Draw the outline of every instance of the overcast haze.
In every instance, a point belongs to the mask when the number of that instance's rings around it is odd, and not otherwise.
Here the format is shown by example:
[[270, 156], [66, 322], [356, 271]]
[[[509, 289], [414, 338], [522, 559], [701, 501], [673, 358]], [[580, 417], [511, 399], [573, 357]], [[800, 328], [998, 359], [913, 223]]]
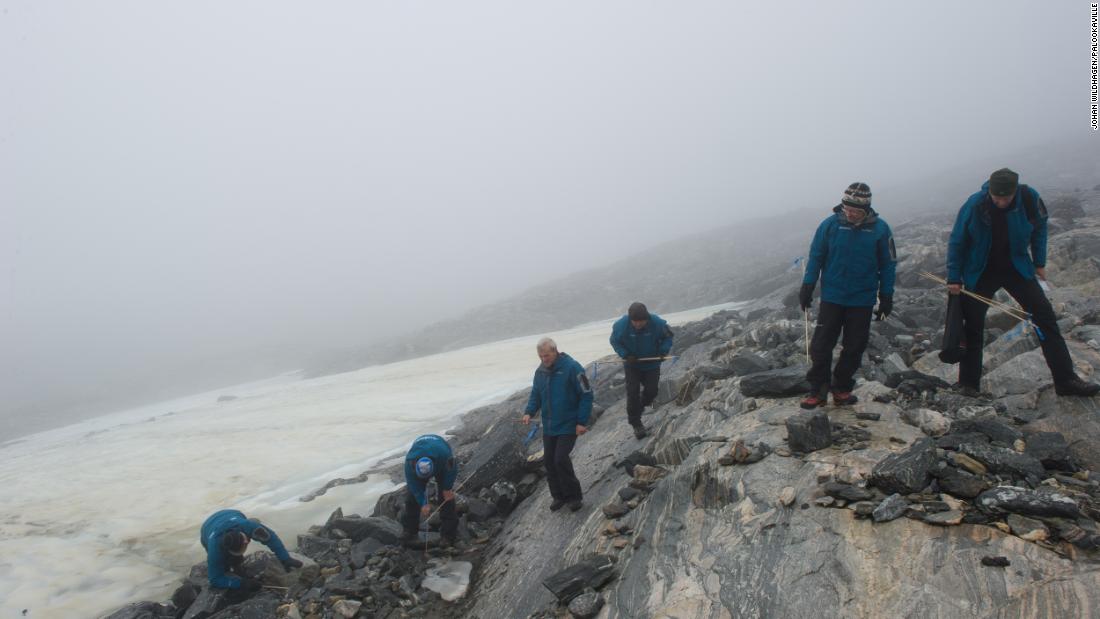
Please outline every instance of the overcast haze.
[[0, 2], [0, 308], [2, 315], [0, 426], [13, 415], [41, 415], [158, 386], [178, 391], [224, 370], [227, 381], [294, 366], [316, 351], [377, 341], [506, 296], [563, 274], [615, 260], [671, 238], [759, 214], [833, 202], [851, 180], [882, 186], [1033, 145], [1089, 136], [1088, 2], [789, 3], [673, 2], [434, 3], [420, 2]]

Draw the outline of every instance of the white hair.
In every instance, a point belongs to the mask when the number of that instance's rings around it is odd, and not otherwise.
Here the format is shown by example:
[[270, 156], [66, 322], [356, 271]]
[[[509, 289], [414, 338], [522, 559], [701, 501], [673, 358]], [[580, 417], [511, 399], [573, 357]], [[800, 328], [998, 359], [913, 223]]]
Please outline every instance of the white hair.
[[558, 350], [556, 342], [552, 339], [548, 337], [543, 337], [538, 341], [537, 346], [537, 351], [551, 350], [556, 352]]

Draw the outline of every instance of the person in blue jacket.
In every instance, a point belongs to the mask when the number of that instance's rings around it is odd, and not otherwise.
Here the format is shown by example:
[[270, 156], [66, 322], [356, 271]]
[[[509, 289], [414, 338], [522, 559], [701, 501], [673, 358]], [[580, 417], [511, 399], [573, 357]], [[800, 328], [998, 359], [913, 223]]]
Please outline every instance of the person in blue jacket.
[[533, 377], [533, 384], [522, 421], [525, 425], [530, 423], [532, 415], [539, 413], [542, 419], [545, 470], [552, 499], [550, 510], [555, 511], [566, 505], [574, 512], [583, 506], [582, 488], [573, 468], [570, 456], [578, 437], [586, 433], [593, 402], [592, 390], [583, 367], [569, 355], [558, 351], [556, 343], [551, 338], [542, 338], [537, 345], [537, 352], [541, 362]]
[[414, 440], [405, 457], [404, 473], [407, 491], [402, 520], [404, 531], [403, 543], [408, 544], [416, 540], [420, 521], [432, 515], [427, 495], [428, 481], [435, 478], [437, 487], [437, 501], [440, 505], [441, 524], [440, 533], [441, 543], [445, 546], [455, 545], [458, 522], [453, 488], [458, 474], [458, 469], [452, 449], [447, 441], [439, 435], [430, 434], [421, 436]]
[[245, 551], [250, 540], [260, 541], [270, 549], [287, 570], [303, 567], [302, 562], [291, 557], [277, 534], [257, 519], [249, 519], [241, 511], [226, 509], [214, 513], [205, 520], [200, 531], [200, 541], [207, 554], [207, 568], [209, 583], [213, 587], [254, 592], [263, 586], [257, 581], [243, 575], [242, 567]]
[[[812, 391], [801, 403], [802, 408], [811, 409], [826, 405], [829, 389], [833, 395], [833, 403], [838, 406], [854, 404], [858, 399], [852, 392], [855, 372], [859, 369], [868, 342], [872, 313], [883, 321], [892, 311], [896, 264], [896, 251], [890, 227], [871, 207], [871, 192], [867, 183], [855, 182], [845, 190], [841, 202], [819, 226], [812, 241], [799, 297], [802, 310], [809, 311], [816, 282], [821, 279], [821, 301], [816, 324], [810, 346], [811, 366], [806, 375]], [[833, 350], [843, 332], [842, 348], [830, 381]], [[878, 311], [873, 311], [877, 294]]]
[[635, 302], [630, 305], [627, 313], [613, 324], [610, 344], [623, 361], [626, 386], [628, 420], [638, 440], [648, 435], [641, 418], [643, 409], [651, 404], [657, 396], [660, 378], [661, 360], [653, 358], [668, 356], [673, 346], [673, 334], [666, 321], [656, 314], [651, 314], [643, 303]]
[[[948, 294], [959, 295], [963, 287], [989, 299], [1003, 287], [1030, 316], [1041, 335], [1040, 344], [1058, 395], [1092, 396], [1100, 392], [1100, 385], [1084, 381], [1077, 376], [1068, 349], [1059, 329], [1054, 311], [1038, 280], [1046, 280], [1047, 212], [1037, 191], [1018, 182], [1018, 173], [1004, 167], [993, 172], [981, 190], [971, 195], [959, 211], [948, 243], [947, 264]], [[966, 395], [980, 395], [984, 338], [984, 322], [988, 305], [965, 295], [962, 302], [966, 351], [960, 364], [958, 388]]]

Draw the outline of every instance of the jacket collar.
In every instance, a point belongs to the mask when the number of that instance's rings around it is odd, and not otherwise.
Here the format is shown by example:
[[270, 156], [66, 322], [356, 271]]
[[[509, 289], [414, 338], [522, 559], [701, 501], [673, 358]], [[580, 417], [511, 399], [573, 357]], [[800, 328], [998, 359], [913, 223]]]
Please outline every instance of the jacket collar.
[[872, 226], [878, 221], [878, 214], [873, 208], [869, 208], [866, 217], [858, 224], [851, 224], [843, 213], [843, 204], [839, 204], [833, 208], [833, 212], [836, 214], [837, 218], [840, 223], [857, 227]]
[[540, 364], [539, 367], [539, 371], [547, 374], [552, 373], [556, 371], [561, 368], [563, 364], [563, 360], [569, 359], [569, 356], [565, 353], [559, 351], [558, 356], [554, 363], [548, 368]]

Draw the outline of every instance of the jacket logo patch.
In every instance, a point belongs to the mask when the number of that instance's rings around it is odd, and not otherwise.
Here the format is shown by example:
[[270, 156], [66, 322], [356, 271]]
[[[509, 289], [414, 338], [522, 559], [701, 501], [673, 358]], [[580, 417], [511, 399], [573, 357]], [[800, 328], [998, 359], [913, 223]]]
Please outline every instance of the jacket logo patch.
[[591, 391], [591, 387], [586, 375], [582, 373], [583, 374], [578, 375], [578, 380], [580, 387], [582, 393], [587, 393]]
[[888, 244], [889, 250], [890, 260], [896, 262], [897, 260], [897, 256], [895, 242], [893, 236], [891, 235], [888, 240]]

